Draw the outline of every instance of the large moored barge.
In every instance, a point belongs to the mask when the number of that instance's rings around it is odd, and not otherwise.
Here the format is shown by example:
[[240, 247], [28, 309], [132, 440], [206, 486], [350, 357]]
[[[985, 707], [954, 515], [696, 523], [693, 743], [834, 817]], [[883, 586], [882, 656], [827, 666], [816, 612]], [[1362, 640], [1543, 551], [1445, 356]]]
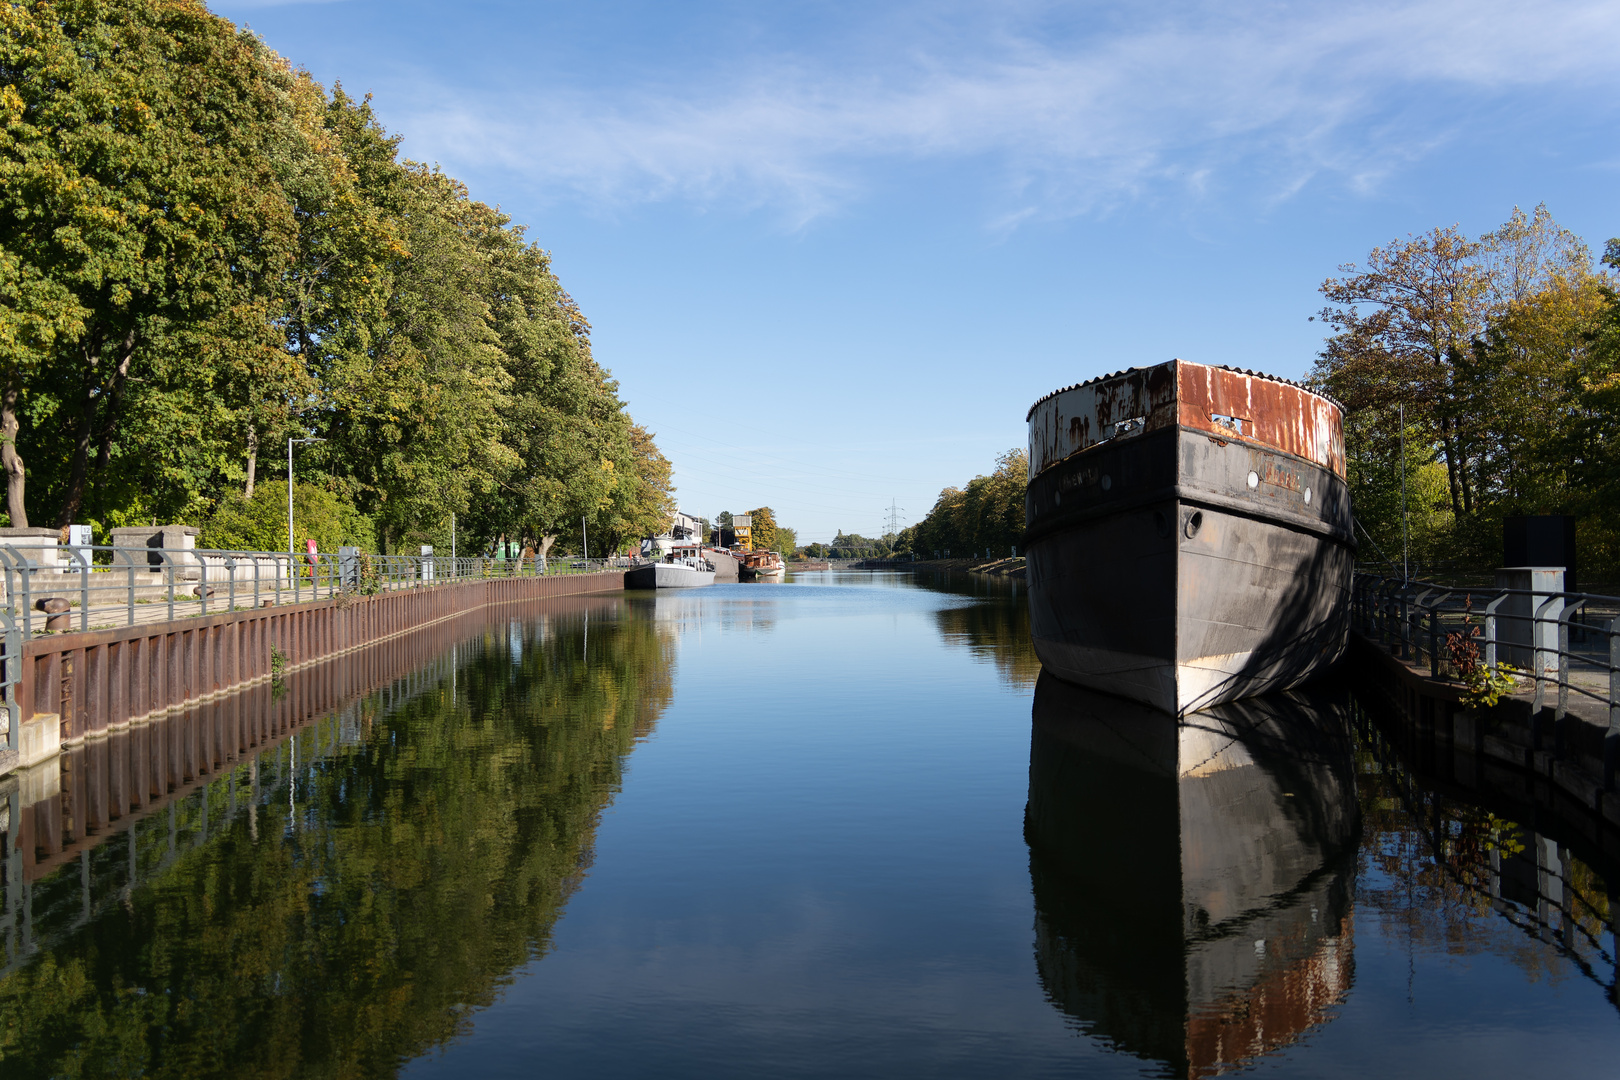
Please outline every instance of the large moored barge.
[[1298, 384], [1258, 373], [1176, 360], [1108, 375], [1054, 392], [1036, 402], [1029, 412], [1029, 483], [1026, 500], [1028, 574], [1032, 637], [1043, 667], [1067, 681], [1142, 701], [1176, 715], [1302, 682], [1337, 659], [1346, 644], [1354, 542], [1345, 471], [1342, 410], [1337, 403]]

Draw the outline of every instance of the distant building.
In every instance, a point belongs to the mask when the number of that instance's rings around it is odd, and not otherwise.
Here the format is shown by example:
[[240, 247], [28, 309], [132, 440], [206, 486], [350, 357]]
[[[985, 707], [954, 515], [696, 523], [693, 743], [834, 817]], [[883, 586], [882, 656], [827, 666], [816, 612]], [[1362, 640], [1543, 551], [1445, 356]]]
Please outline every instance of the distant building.
[[661, 559], [679, 546], [702, 542], [703, 532], [701, 522], [693, 516], [677, 510], [668, 530], [662, 534], [644, 539], [641, 546], [642, 556], [650, 558]]

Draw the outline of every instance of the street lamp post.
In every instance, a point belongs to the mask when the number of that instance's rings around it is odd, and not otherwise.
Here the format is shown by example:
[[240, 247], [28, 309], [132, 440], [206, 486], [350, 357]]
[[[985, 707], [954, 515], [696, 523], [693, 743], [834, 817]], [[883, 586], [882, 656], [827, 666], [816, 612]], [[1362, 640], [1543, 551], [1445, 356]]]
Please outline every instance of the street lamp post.
[[317, 443], [326, 441], [325, 439], [309, 437], [310, 438], [288, 438], [288, 552], [290, 556], [295, 555], [294, 540], [294, 521], [293, 498], [294, 483], [293, 464], [293, 446], [297, 443]]

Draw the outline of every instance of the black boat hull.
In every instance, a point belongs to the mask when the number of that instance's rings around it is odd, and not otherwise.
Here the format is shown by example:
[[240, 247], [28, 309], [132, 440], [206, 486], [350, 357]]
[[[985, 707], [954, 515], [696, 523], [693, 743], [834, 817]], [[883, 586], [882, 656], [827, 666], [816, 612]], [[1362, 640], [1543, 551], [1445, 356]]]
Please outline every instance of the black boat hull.
[[1045, 669], [1064, 680], [1147, 703], [1174, 716], [1301, 683], [1336, 661], [1347, 643], [1349, 592], [1354, 560], [1347, 489], [1341, 477], [1309, 460], [1268, 447], [1174, 427], [1099, 444], [1047, 469], [1029, 484], [1027, 549], [1032, 641]]

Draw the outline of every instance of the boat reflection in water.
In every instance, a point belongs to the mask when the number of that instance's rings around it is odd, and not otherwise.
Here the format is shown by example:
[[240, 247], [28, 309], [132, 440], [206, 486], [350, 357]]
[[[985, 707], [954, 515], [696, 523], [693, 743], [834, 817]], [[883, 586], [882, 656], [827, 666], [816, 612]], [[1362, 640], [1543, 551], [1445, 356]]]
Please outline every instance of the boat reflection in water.
[[1350, 986], [1353, 973], [1351, 899], [1359, 827], [1351, 731], [1343, 709], [1297, 692], [1223, 705], [1178, 721], [1149, 707], [1072, 686], [1043, 673], [1035, 691], [1026, 831], [1036, 911], [1036, 955], [1040, 977], [1051, 1002], [1077, 1020], [1082, 1030], [1128, 1053], [1167, 1064], [1176, 1075], [1205, 1076], [1227, 1071], [1291, 1044], [1328, 1019]]

